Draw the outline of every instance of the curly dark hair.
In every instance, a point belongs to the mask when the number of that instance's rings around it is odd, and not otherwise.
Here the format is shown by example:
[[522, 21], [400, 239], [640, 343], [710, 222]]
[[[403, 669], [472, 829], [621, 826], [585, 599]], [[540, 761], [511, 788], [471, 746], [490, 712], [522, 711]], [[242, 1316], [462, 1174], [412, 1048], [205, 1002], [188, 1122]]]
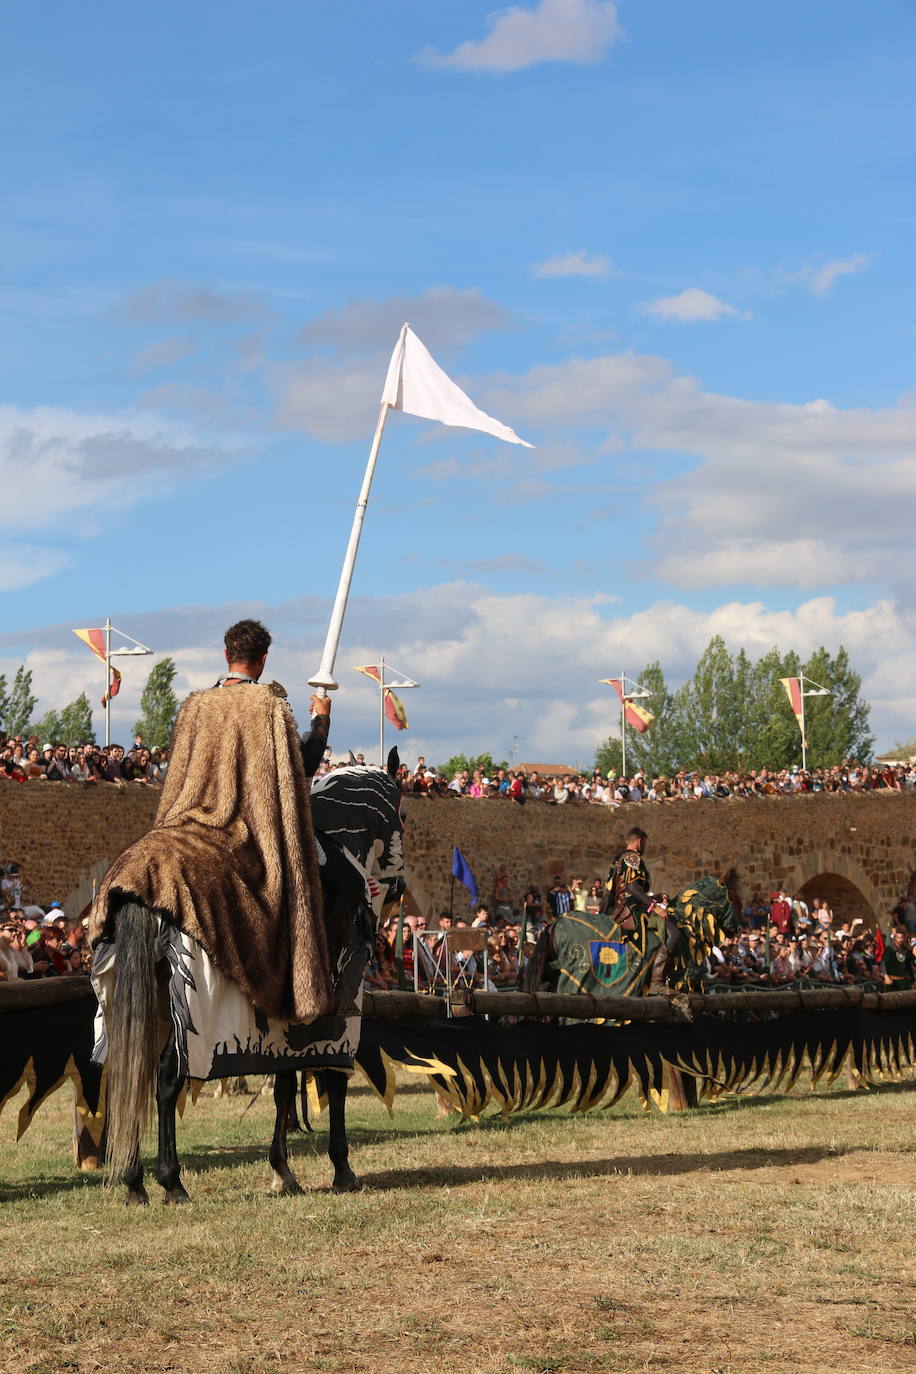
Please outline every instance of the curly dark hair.
[[225, 647], [229, 662], [251, 665], [258, 663], [268, 651], [272, 641], [270, 633], [262, 623], [253, 619], [244, 619], [229, 627], [224, 636]]

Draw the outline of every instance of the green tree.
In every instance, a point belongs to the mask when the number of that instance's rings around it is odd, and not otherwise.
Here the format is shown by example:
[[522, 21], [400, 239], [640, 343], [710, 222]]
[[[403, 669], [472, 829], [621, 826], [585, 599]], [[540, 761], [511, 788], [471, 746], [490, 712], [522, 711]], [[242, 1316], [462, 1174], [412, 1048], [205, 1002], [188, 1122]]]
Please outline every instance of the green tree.
[[780, 769], [801, 762], [801, 742], [799, 730], [781, 679], [799, 675], [800, 659], [794, 651], [784, 655], [775, 647], [753, 664], [750, 675], [743, 735], [742, 755], [745, 769]]
[[0, 675], [0, 727], [5, 727], [5, 723], [8, 715], [10, 700], [7, 691], [7, 680], [5, 675]]
[[[709, 643], [698, 663], [692, 678], [678, 704], [681, 709], [681, 726], [687, 751], [693, 765], [703, 771], [719, 772], [738, 767], [741, 762], [741, 739], [746, 702], [741, 699], [738, 667], [721, 636], [715, 636]], [[747, 661], [745, 655], [740, 662], [741, 676], [747, 677]]]
[[63, 708], [60, 715], [59, 741], [68, 745], [72, 745], [87, 742], [96, 742], [92, 724], [92, 709], [87, 695], [84, 691], [72, 702]]
[[142, 734], [146, 747], [164, 747], [169, 744], [171, 733], [178, 707], [178, 700], [173, 690], [172, 685], [177, 672], [177, 668], [172, 657], [165, 657], [154, 665], [149, 675], [140, 700], [142, 716], [134, 725], [134, 733]]
[[804, 676], [830, 691], [830, 697], [808, 697], [805, 701], [809, 767], [832, 767], [850, 758], [864, 763], [871, 759], [874, 747], [874, 738], [869, 727], [869, 704], [860, 698], [861, 676], [852, 670], [846, 649], [842, 645], [832, 657], [824, 647], [817, 649], [804, 665]]
[[598, 747], [595, 754], [594, 767], [600, 769], [603, 776], [614, 775], [620, 775], [622, 768], [622, 747], [620, 737], [616, 735], [609, 735]]
[[6, 730], [8, 735], [27, 735], [30, 731], [31, 717], [37, 703], [37, 697], [33, 695], [31, 690], [32, 672], [22, 664], [17, 668], [8, 702], [6, 720]]
[[38, 735], [41, 746], [45, 743], [52, 743], [56, 744], [62, 742], [61, 719], [58, 713], [53, 708], [48, 710], [42, 718], [30, 726], [30, 732]]
[[492, 777], [499, 768], [508, 769], [508, 764], [506, 760], [495, 762], [490, 752], [486, 752], [475, 756], [467, 756], [463, 754], [455, 755], [444, 764], [439, 771], [443, 773], [451, 780], [458, 772], [467, 771], [471, 778], [476, 769], [481, 769], [488, 777]]
[[[805, 698], [809, 767], [827, 767], [851, 757], [863, 762], [871, 758], [874, 742], [869, 726], [869, 705], [861, 699], [861, 678], [851, 668], [847, 651], [841, 646], [833, 656], [820, 647], [804, 665], [796, 651], [783, 653], [775, 647], [754, 662], [743, 649], [732, 657], [723, 639], [716, 635], [706, 647], [692, 676], [672, 693], [668, 689], [658, 662], [645, 666], [638, 681], [652, 696], [644, 703], [656, 718], [645, 735], [627, 731], [627, 769], [631, 774], [641, 767], [648, 776], [670, 775], [681, 768], [715, 772], [768, 768], [776, 770], [801, 763], [801, 736], [781, 679], [799, 676], [800, 672], [830, 690], [831, 696]], [[598, 749], [596, 765], [620, 767], [620, 739], [612, 735]]]

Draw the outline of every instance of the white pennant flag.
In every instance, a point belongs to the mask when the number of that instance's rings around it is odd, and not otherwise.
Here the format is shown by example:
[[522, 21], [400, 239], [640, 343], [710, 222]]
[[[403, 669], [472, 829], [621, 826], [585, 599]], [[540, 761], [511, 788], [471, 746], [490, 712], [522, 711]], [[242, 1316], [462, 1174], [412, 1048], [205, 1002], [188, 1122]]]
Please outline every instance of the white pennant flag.
[[481, 431], [505, 441], [531, 448], [535, 446], [521, 439], [513, 430], [476, 407], [470, 399], [442, 370], [409, 325], [405, 322], [391, 358], [381, 401], [397, 410], [447, 425]]

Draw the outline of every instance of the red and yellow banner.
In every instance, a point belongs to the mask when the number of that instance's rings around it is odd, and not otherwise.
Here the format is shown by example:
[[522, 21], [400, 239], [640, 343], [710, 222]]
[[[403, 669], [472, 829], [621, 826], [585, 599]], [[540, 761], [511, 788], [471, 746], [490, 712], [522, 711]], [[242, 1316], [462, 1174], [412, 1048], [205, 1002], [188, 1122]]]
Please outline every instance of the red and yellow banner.
[[[802, 686], [798, 677], [779, 679], [786, 691], [795, 718], [804, 737]], [[807, 740], [803, 741], [807, 748]]]
[[[406, 710], [403, 703], [388, 687], [384, 689], [384, 708], [386, 719], [398, 730], [406, 730], [408, 726], [408, 720]], [[381, 675], [379, 667], [374, 665], [358, 666], [354, 669], [367, 676], [380, 685], [381, 681]]]
[[98, 657], [104, 661], [106, 657], [105, 630], [98, 628], [84, 628], [82, 629], [74, 629], [73, 633], [83, 641]]
[[[106, 648], [105, 631], [101, 628], [82, 628], [72, 630], [90, 649], [98, 657], [104, 662], [106, 661]], [[117, 695], [120, 689], [122, 676], [119, 670], [110, 666], [109, 688], [100, 701], [103, 708], [110, 699]]]
[[624, 718], [627, 724], [640, 733], [645, 733], [655, 718], [653, 714], [635, 702], [630, 697], [625, 695], [623, 684], [620, 679], [605, 679], [601, 681], [615, 688], [624, 708]]
[[109, 700], [113, 698], [119, 693], [122, 679], [122, 675], [118, 669], [111, 667], [109, 689], [101, 700], [101, 705], [105, 706]]
[[384, 693], [385, 703], [384, 707], [386, 717], [396, 730], [406, 730], [408, 726], [408, 720], [406, 710], [402, 701], [394, 692], [386, 688]]

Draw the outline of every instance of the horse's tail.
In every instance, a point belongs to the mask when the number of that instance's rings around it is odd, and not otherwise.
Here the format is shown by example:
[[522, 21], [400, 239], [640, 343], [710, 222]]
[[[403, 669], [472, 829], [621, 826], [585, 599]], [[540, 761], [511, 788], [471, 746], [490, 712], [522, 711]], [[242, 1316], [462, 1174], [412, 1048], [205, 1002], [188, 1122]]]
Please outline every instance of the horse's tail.
[[115, 1183], [138, 1166], [141, 1134], [151, 1119], [160, 1045], [157, 1024], [154, 944], [158, 920], [146, 907], [129, 902], [116, 915], [114, 987], [106, 1009], [107, 1052], [107, 1152], [109, 1179]]
[[555, 956], [555, 947], [552, 933], [554, 924], [543, 927], [536, 943], [534, 950], [518, 974], [517, 983], [520, 990], [528, 992], [547, 991], [556, 991], [557, 978], [548, 966]]

